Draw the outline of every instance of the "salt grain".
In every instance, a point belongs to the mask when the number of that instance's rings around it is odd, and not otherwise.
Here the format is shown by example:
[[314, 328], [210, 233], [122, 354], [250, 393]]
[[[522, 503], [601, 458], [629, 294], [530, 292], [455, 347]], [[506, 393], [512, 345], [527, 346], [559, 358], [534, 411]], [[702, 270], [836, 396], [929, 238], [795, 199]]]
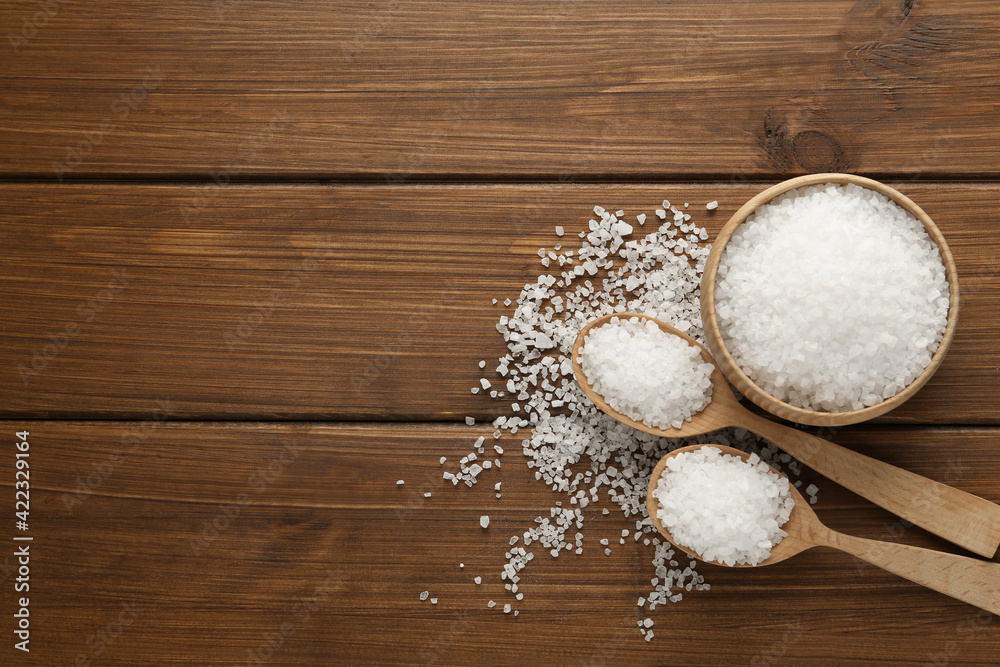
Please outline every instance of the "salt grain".
[[[694, 226], [664, 200], [663, 222], [638, 239], [625, 238], [634, 229], [619, 223], [624, 212], [614, 214], [598, 206], [588, 231], [580, 231], [581, 247], [563, 252], [576, 261], [523, 286], [513, 311], [500, 317], [496, 328], [508, 347], [496, 368], [508, 394], [522, 408], [515, 416], [503, 416], [494, 422], [495, 439], [505, 430], [526, 429], [521, 448], [536, 479], [578, 505], [569, 508], [559, 501], [521, 535], [523, 546], [510, 547], [506, 554], [514, 579], [505, 568], [500, 577], [516, 597], [519, 573], [536, 557], [530, 544], [552, 556], [582, 553], [583, 504], [610, 500], [645, 539], [653, 569], [662, 574], [645, 597], [649, 610], [682, 599], [681, 591], [711, 589], [694, 567], [679, 567], [672, 546], [659, 538], [646, 513], [646, 491], [652, 466], [666, 453], [684, 445], [715, 442], [760, 452], [768, 445], [747, 431], [730, 429], [683, 440], [657, 438], [623, 425], [599, 411], [580, 390], [573, 377], [571, 349], [580, 328], [594, 318], [617, 312], [640, 312], [681, 327], [704, 344], [698, 295], [700, 280], [708, 253], [707, 232]], [[656, 220], [642, 215], [637, 221]], [[538, 257], [548, 257], [544, 248]]]
[[657, 517], [679, 545], [692, 549], [704, 560], [715, 561], [728, 565], [755, 565], [769, 558], [771, 548], [787, 535], [781, 528], [790, 516], [794, 503], [789, 491], [789, 480], [774, 473], [754, 454], [746, 462], [714, 447], [703, 447], [694, 451], [681, 453], [669, 459], [653, 494], [659, 505]]
[[899, 393], [923, 372], [944, 336], [949, 308], [949, 288], [940, 251], [920, 221], [886, 196], [859, 186], [826, 184], [794, 190], [759, 208], [735, 231], [722, 256], [716, 286], [716, 311], [724, 342], [738, 365], [761, 389], [792, 405], [818, 411], [839, 412], [873, 406]]
[[612, 318], [607, 324], [590, 330], [580, 352], [579, 361], [585, 376], [594, 389], [615, 410], [655, 428], [678, 428], [709, 404], [712, 392], [711, 374], [715, 366], [704, 361], [699, 350], [680, 337], [663, 332], [652, 320]]

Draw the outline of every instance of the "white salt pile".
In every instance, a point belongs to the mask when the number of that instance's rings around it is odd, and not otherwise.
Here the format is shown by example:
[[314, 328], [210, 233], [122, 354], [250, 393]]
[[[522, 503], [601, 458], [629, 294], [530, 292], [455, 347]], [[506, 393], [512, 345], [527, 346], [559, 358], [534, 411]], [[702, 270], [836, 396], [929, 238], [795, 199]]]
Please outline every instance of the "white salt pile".
[[608, 323], [589, 331], [580, 350], [580, 365], [590, 385], [616, 411], [655, 428], [679, 428], [710, 403], [712, 391], [711, 374], [715, 366], [704, 361], [699, 350], [680, 337], [662, 331], [655, 322], [634, 317], [626, 320], [614, 317]]
[[734, 233], [721, 259], [715, 289], [716, 311], [724, 341], [737, 364], [760, 388], [783, 401], [802, 408], [834, 412], [861, 409], [892, 397], [912, 382], [930, 362], [945, 332], [949, 305], [949, 288], [940, 252], [920, 221], [882, 194], [858, 186], [826, 184], [794, 190], [757, 209]]
[[694, 451], [681, 453], [669, 459], [653, 495], [660, 505], [656, 516], [678, 544], [694, 551], [703, 559], [729, 565], [755, 565], [769, 558], [772, 549], [787, 533], [780, 528], [788, 519], [794, 506], [787, 479], [774, 473], [753, 453], [747, 462], [710, 445]]
[[[661, 538], [647, 516], [646, 492], [653, 467], [664, 454], [683, 446], [709, 442], [709, 435], [681, 440], [659, 438], [621, 424], [602, 412], [582, 393], [574, 378], [570, 354], [577, 334], [587, 322], [608, 313], [635, 312], [666, 321], [704, 344], [698, 296], [701, 276], [708, 253], [707, 231], [691, 222], [691, 216], [664, 200], [659, 229], [632, 240], [633, 227], [624, 222], [624, 211], [612, 212], [598, 206], [587, 230], [579, 233], [580, 247], [539, 252], [540, 263], [555, 270], [524, 286], [512, 312], [500, 318], [496, 328], [506, 341], [507, 353], [499, 359], [488, 393], [491, 398], [507, 402], [511, 408], [493, 422], [495, 439], [505, 430], [531, 429], [521, 448], [536, 479], [564, 496], [536, 518], [535, 523], [520, 535], [523, 546], [509, 546], [500, 579], [512, 597], [512, 608], [522, 601], [521, 572], [534, 558], [539, 546], [552, 557], [583, 553], [585, 518], [610, 514], [605, 505], [618, 506], [634, 539], [622, 547], [619, 525], [613, 535], [619, 549], [648, 549], [653, 571], [649, 589], [640, 598], [639, 606], [651, 612], [658, 606], [682, 601], [684, 593], [710, 589], [692, 560], [677, 560], [672, 546]], [[475, 462], [487, 454], [483, 436], [471, 443], [474, 451], [460, 458], [458, 471], [444, 471], [444, 480], [472, 487], [491, 475], [499, 475], [504, 448], [493, 445], [496, 457], [490, 470]], [[797, 462], [748, 432], [737, 429], [713, 433], [710, 441], [756, 452], [776, 468], [786, 467], [798, 475]], [[652, 628], [638, 628], [647, 641], [653, 638]], [[659, 219], [643, 214], [636, 216], [640, 224]], [[609, 539], [600, 546], [610, 556]], [[483, 598], [487, 607], [494, 608], [497, 602]], [[499, 500], [500, 480], [493, 486]], [[562, 240], [574, 238], [568, 230]], [[482, 390], [479, 382], [472, 393]]]

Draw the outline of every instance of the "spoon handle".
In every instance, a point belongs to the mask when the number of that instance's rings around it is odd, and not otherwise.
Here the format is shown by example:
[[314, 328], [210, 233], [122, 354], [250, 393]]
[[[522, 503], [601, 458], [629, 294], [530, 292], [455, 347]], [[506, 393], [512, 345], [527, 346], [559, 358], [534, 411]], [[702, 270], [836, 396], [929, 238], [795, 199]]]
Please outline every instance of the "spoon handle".
[[1000, 564], [932, 550], [894, 543], [866, 539], [826, 530], [827, 534], [816, 542], [841, 550], [869, 563], [906, 579], [985, 610], [993, 614], [1000, 614]]
[[947, 540], [985, 557], [992, 557], [1000, 544], [1000, 505], [952, 487], [866, 456], [807, 433], [777, 423], [747, 411], [743, 423], [744, 427], [771, 441], [787, 453], [831, 480], [903, 518]]

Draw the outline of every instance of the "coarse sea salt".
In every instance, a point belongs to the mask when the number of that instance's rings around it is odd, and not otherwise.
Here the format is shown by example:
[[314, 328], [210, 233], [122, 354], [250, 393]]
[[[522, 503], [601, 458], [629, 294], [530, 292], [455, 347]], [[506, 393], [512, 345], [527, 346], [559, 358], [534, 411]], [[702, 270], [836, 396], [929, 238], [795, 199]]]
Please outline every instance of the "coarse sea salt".
[[626, 319], [612, 317], [608, 323], [589, 330], [579, 354], [580, 366], [593, 389], [615, 410], [655, 428], [679, 428], [710, 403], [712, 392], [711, 374], [715, 366], [704, 361], [699, 350], [680, 337], [662, 331], [655, 322], [634, 317]]
[[941, 252], [918, 219], [884, 195], [856, 185], [825, 184], [794, 190], [758, 208], [731, 236], [721, 259], [715, 287], [716, 311], [724, 343], [738, 365], [762, 390], [791, 405], [818, 411], [839, 412], [873, 406], [899, 393], [923, 372], [944, 336], [949, 308], [949, 288]]
[[693, 550], [704, 560], [714, 561], [727, 565], [756, 565], [770, 557], [771, 549], [788, 534], [781, 528], [787, 521], [794, 506], [787, 478], [776, 474], [754, 453], [745, 461], [709, 445], [693, 451], [680, 453], [668, 460], [654, 493], [659, 506], [657, 517], [677, 544]]
[[[515, 601], [521, 602], [520, 575], [540, 550], [554, 557], [583, 554], [584, 514], [609, 515], [608, 506], [617, 506], [636, 540], [621, 549], [648, 548], [654, 577], [640, 604], [653, 613], [657, 606], [680, 602], [686, 592], [711, 589], [692, 561], [682, 565], [672, 546], [660, 537], [647, 515], [646, 493], [652, 469], [661, 457], [682, 446], [712, 442], [754, 452], [780, 470], [783, 465], [778, 448], [741, 429], [729, 429], [682, 440], [656, 437], [626, 426], [601, 412], [581, 391], [573, 376], [571, 350], [577, 334], [587, 322], [610, 313], [635, 312], [666, 321], [704, 344], [698, 296], [701, 276], [709, 250], [708, 233], [665, 200], [663, 222], [643, 236], [631, 239], [634, 228], [623, 221], [624, 212], [595, 206], [595, 216], [574, 239], [581, 239], [579, 247], [561, 250], [555, 261], [564, 260], [557, 271], [541, 275], [522, 289], [513, 311], [500, 316], [496, 328], [506, 343], [507, 353], [498, 359], [496, 379], [505, 386], [507, 406], [516, 399], [521, 410], [499, 416], [493, 423], [494, 437], [523, 428], [527, 434], [521, 449], [536, 480], [565, 496], [571, 507], [558, 500], [520, 535], [522, 546], [508, 547], [500, 577]], [[468, 457], [456, 472], [444, 471], [445, 480], [472, 487], [488, 475], [499, 475], [499, 458], [491, 471], [473, 471]], [[636, 220], [654, 222], [656, 217], [643, 215]], [[505, 450], [496, 444], [497, 455]]]

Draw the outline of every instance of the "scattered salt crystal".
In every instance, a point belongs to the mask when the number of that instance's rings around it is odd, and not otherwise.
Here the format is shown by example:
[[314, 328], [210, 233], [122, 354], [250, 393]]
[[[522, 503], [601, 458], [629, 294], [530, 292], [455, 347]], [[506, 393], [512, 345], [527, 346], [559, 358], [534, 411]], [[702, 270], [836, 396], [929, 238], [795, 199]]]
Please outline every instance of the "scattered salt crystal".
[[426, 601], [429, 596], [429, 591], [424, 591], [420, 593], [419, 598], [422, 601]]
[[436, 605], [438, 601], [438, 598], [430, 598], [430, 600], [431, 604]]
[[509, 614], [511, 612], [512, 608], [510, 604], [505, 604], [504, 607], [504, 612], [505, 614]]
[[485, 360], [481, 360], [479, 363], [479, 367], [480, 369], [484, 369], [486, 365], [486, 361]]
[[481, 576], [476, 576], [474, 579], [475, 584], [479, 585], [482, 583], [482, 579]]
[[[589, 231], [580, 231], [581, 247], [563, 252], [575, 262], [523, 286], [514, 311], [500, 317], [496, 327], [508, 347], [496, 369], [508, 396], [519, 403], [520, 412], [493, 423], [497, 439], [503, 430], [525, 429], [522, 449], [535, 478], [559, 493], [567, 493], [568, 503], [558, 502], [522, 534], [522, 546], [511, 546], [505, 555], [516, 576], [537, 555], [526, 550], [532, 542], [555, 558], [564, 552], [582, 553], [583, 502], [598, 503], [607, 496], [631, 523], [637, 521], [635, 535], [644, 530], [653, 533], [645, 508], [647, 481], [653, 466], [664, 454], [681, 445], [714, 442], [758, 451], [767, 444], [745, 431], [732, 429], [681, 441], [661, 439], [623, 426], [596, 409], [575, 384], [569, 351], [581, 326], [591, 319], [614, 312], [640, 312], [674, 324], [688, 322], [687, 333], [704, 344], [698, 295], [702, 270], [709, 251], [707, 233], [674, 211], [668, 220], [669, 201], [664, 201], [663, 224], [642, 238], [626, 242], [622, 235], [633, 230], [615, 225], [625, 213], [612, 214], [597, 206]], [[711, 589], [694, 567], [678, 567], [672, 546], [659, 538], [645, 538], [642, 543], [651, 547], [653, 568], [663, 568], [662, 578], [646, 596], [649, 610], [682, 599], [679, 591]], [[507, 590], [518, 596], [517, 581], [504, 571]], [[537, 255], [548, 259], [546, 248]]]
[[485, 529], [489, 526], [490, 520], [489, 516], [488, 515], [484, 515], [480, 517], [480, 523], [481, 527]]
[[556, 226], [555, 229], [556, 235], [560, 237], [564, 236], [564, 228], [561, 226]]
[[467, 416], [466, 415], [465, 420], [466, 425], [471, 426], [475, 424], [475, 420], [473, 417]]
[[706, 209], [710, 210], [714, 210], [719, 207], [718, 206], [718, 201], [712, 201], [707, 204], [706, 205]]
[[403, 479], [398, 479], [396, 483], [398, 485], [402, 485], [405, 483]]

